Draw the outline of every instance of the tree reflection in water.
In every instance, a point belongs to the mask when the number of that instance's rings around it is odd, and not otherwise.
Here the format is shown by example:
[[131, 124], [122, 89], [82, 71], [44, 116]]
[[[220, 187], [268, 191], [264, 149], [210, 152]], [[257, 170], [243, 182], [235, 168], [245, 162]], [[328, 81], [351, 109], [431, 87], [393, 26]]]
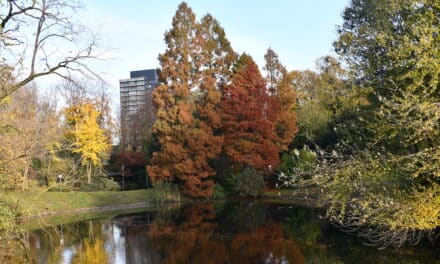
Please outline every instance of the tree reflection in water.
[[[188, 206], [181, 211], [181, 215], [172, 221], [164, 224], [160, 216], [152, 223], [148, 235], [157, 251], [161, 252], [163, 259], [163, 263], [175, 264], [176, 263], [192, 263], [196, 264], [201, 263], [304, 263], [304, 257], [299, 246], [294, 240], [285, 238], [282, 226], [278, 222], [272, 221], [260, 222], [260, 225], [248, 229], [232, 233], [217, 232], [219, 228], [219, 224], [216, 220], [216, 214], [212, 204], [197, 204]], [[250, 222], [248, 226], [253, 226]]]
[[349, 237], [320, 221], [316, 210], [297, 206], [256, 202], [233, 202], [222, 204], [212, 204], [204, 203], [185, 205], [181, 207], [163, 208], [155, 213], [151, 211], [98, 219], [91, 221], [80, 221], [30, 232], [28, 241], [36, 263], [54, 264], [59, 263], [102, 263], [129, 264], [148, 263], [190, 264], [207, 263], [213, 264], [234, 263], [244, 264], [251, 263], [273, 264], [302, 263], [437, 263], [431, 260], [439, 259], [430, 250], [418, 255], [401, 253], [393, 251], [381, 251], [363, 246], [354, 237]]

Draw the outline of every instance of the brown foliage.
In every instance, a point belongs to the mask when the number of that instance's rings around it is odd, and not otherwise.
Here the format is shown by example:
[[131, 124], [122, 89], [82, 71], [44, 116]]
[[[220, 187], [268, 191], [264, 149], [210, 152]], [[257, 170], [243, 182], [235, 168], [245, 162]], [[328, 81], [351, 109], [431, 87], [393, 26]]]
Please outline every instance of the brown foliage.
[[[195, 16], [186, 3], [182, 3], [179, 7], [173, 20], [173, 28], [166, 33], [167, 51], [159, 57], [161, 64], [161, 78], [164, 83], [156, 89], [153, 95], [153, 99], [157, 109], [157, 121], [153, 129], [161, 145], [160, 151], [153, 153], [152, 165], [147, 169], [153, 181], [168, 181], [175, 180], [183, 182], [183, 192], [195, 197], [204, 197], [211, 196], [213, 183], [209, 178], [215, 174], [208, 162], [220, 152], [221, 138], [213, 135], [213, 131], [210, 125], [210, 120], [219, 119], [212, 109], [218, 100], [213, 81], [208, 78], [208, 81], [200, 83], [203, 75], [199, 70], [202, 63], [208, 63], [208, 56], [197, 56], [203, 39], [198, 33], [201, 26], [195, 21]], [[197, 108], [192, 90], [199, 88], [207, 96], [202, 96], [203, 104]], [[197, 109], [199, 114], [195, 116]]]
[[271, 110], [274, 117], [276, 138], [276, 143], [281, 151], [286, 151], [298, 131], [296, 115], [294, 111], [297, 99], [296, 94], [292, 85], [292, 75], [287, 73], [287, 71], [278, 59], [278, 55], [271, 49], [269, 48], [265, 56], [266, 63], [265, 68], [266, 72], [267, 88], [272, 99], [271, 102]]
[[221, 116], [218, 110], [221, 94], [219, 86], [227, 80], [233, 63], [236, 56], [218, 22], [210, 14], [203, 17], [200, 23], [195, 21], [195, 16], [186, 3], [182, 3], [179, 7], [173, 20], [173, 28], [166, 33], [167, 50], [159, 57], [161, 64], [161, 80], [163, 84], [156, 89], [153, 95], [153, 100], [157, 109], [157, 119], [154, 130], [161, 145], [161, 150], [153, 154], [152, 165], [148, 169], [149, 173], [153, 180], [178, 181], [183, 183], [183, 192], [195, 197], [206, 197], [212, 195], [213, 181], [209, 178], [216, 174], [209, 164], [209, 161], [215, 158], [221, 151], [222, 137], [215, 134], [215, 130], [219, 128], [221, 123]]

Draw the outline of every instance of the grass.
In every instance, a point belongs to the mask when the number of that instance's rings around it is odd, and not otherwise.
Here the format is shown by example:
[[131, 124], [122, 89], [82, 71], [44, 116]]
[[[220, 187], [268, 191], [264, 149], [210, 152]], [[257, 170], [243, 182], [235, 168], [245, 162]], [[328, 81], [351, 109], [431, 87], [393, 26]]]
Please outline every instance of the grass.
[[[35, 189], [23, 192], [19, 191], [3, 193], [0, 193], [0, 199], [7, 201], [10, 204], [16, 204], [22, 217], [26, 217], [49, 213], [59, 213], [73, 211], [83, 209], [127, 205], [141, 203], [159, 204], [165, 202], [176, 201], [180, 201], [181, 197], [176, 190], [166, 189], [160, 187], [155, 189], [124, 191], [125, 192], [115, 191], [81, 192], [45, 192], [41, 189]], [[264, 191], [262, 198], [270, 199], [299, 200], [305, 197], [313, 198], [309, 195], [315, 191], [300, 189], [277, 189]]]
[[152, 197], [154, 194], [154, 190], [150, 189], [146, 190], [137, 190], [120, 192], [116, 191], [84, 192], [43, 192], [39, 191], [15, 192], [4, 193], [0, 194], [0, 197], [12, 204], [18, 204], [18, 207], [23, 217], [49, 212], [64, 212], [87, 208], [93, 208], [109, 206], [126, 205], [145, 202], [151, 202]]
[[75, 222], [83, 221], [83, 222], [91, 220], [104, 218], [107, 219], [115, 217], [122, 214], [128, 214], [140, 212], [153, 211], [157, 210], [157, 207], [150, 207], [148, 208], [143, 208], [125, 209], [108, 211], [96, 212], [87, 212], [79, 214], [67, 214], [53, 215], [55, 216], [40, 218], [42, 217], [36, 217], [19, 223], [19, 226], [23, 229], [29, 231], [55, 226], [62, 224], [77, 223]]

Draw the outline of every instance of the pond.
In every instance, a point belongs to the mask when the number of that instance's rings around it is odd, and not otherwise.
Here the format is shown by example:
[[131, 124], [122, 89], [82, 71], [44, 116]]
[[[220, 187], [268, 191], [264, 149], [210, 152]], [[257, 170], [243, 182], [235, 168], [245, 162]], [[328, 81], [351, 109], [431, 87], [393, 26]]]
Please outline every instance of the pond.
[[73, 222], [30, 231], [28, 236], [32, 255], [37, 263], [187, 263], [195, 264], [208, 263], [262, 263], [267, 264], [286, 263], [440, 263], [439, 252], [429, 247], [413, 249], [387, 250], [379, 250], [372, 247], [365, 246], [356, 238], [343, 233], [321, 220], [319, 210], [290, 204], [258, 201], [239, 201], [223, 203], [201, 203], [165, 207], [159, 210], [154, 210], [110, 216], [102, 216], [96, 219]]

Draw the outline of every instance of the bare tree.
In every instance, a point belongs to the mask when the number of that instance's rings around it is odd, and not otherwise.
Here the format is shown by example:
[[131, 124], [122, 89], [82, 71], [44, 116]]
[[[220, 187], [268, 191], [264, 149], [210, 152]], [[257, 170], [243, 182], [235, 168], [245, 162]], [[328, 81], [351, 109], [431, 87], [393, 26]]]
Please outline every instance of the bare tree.
[[[2, 82], [0, 86], [0, 101], [34, 80], [47, 75], [57, 75], [63, 78], [68, 79], [78, 73], [84, 75], [97, 77], [87, 64], [89, 60], [98, 59], [98, 36], [73, 18], [81, 6], [79, 0], [0, 0], [0, 70], [2, 74]], [[8, 77], [8, 80], [3, 80]]]

